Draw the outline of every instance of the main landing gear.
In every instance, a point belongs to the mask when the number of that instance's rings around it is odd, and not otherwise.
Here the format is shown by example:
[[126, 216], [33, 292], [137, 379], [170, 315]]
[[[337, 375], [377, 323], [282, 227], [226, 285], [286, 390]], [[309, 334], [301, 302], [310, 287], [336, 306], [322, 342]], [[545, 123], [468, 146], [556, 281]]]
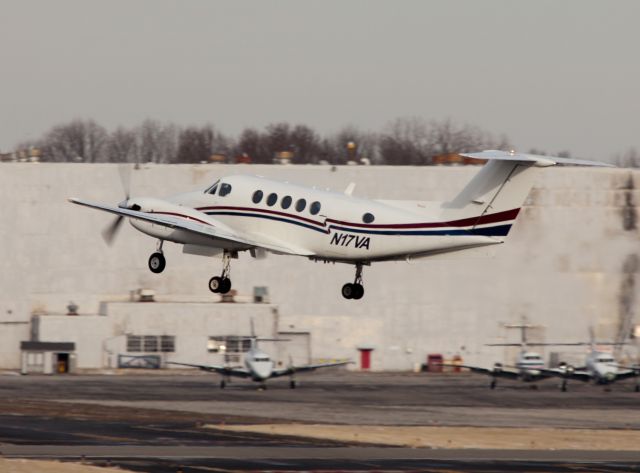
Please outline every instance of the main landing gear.
[[209, 281], [209, 288], [212, 292], [217, 293], [224, 294], [228, 293], [231, 289], [231, 281], [229, 277], [230, 273], [230, 262], [233, 255], [230, 251], [224, 249], [223, 256], [223, 267], [221, 276], [216, 276], [212, 277]]
[[156, 252], [151, 255], [148, 262], [148, 266], [152, 273], [162, 273], [166, 266], [166, 260], [163, 254], [162, 248], [163, 244], [162, 239], [158, 243]]
[[364, 294], [364, 289], [362, 284], [363, 280], [362, 275], [362, 263], [356, 263], [356, 272], [355, 276], [354, 283], [346, 283], [342, 288], [342, 296], [346, 299], [361, 299]]

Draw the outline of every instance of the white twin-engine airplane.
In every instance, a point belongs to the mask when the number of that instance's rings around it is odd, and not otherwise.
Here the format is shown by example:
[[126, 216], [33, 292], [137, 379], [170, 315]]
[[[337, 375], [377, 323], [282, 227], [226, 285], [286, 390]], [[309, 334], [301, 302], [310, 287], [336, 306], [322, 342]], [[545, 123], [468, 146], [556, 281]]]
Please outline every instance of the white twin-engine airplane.
[[266, 380], [286, 376], [290, 376], [289, 387], [294, 390], [297, 386], [295, 378], [296, 373], [308, 372], [323, 368], [343, 366], [353, 362], [349, 360], [295, 366], [292, 363], [285, 368], [277, 369], [273, 360], [268, 355], [258, 347], [258, 341], [288, 341], [281, 339], [276, 339], [260, 338], [253, 336], [248, 338], [251, 342], [250, 350], [244, 355], [244, 367], [236, 367], [216, 365], [206, 365], [175, 362], [167, 362], [167, 364], [179, 365], [196, 368], [204, 371], [221, 374], [222, 378], [220, 384], [220, 388], [224, 389], [232, 377], [248, 379], [260, 383], [260, 389], [266, 389]]
[[436, 202], [362, 199], [353, 196], [353, 183], [342, 193], [325, 191], [251, 176], [239, 175], [222, 178], [203, 191], [184, 193], [164, 199], [148, 197], [128, 197], [116, 207], [77, 199], [69, 199], [74, 203], [117, 214], [117, 218], [103, 233], [109, 243], [126, 217], [137, 230], [158, 239], [157, 251], [149, 257], [149, 269], [155, 273], [163, 272], [166, 263], [162, 250], [163, 241], [169, 241], [184, 245], [183, 252], [206, 256], [223, 255], [223, 266], [221, 274], [210, 279], [209, 290], [225, 294], [231, 289], [230, 262], [241, 251], [248, 251], [255, 257], [270, 253], [301, 256], [317, 261], [346, 263], [355, 265], [355, 279], [342, 287], [342, 295], [347, 299], [360, 299], [364, 295], [362, 268], [374, 262], [405, 260], [502, 243], [507, 235], [533, 183], [536, 168], [558, 164], [608, 166], [603, 163], [491, 150], [462, 156], [489, 161], [456, 197], [447, 202]]
[[537, 388], [537, 382], [554, 376], [546, 372], [544, 360], [540, 354], [531, 350], [530, 347], [551, 346], [574, 346], [579, 344], [573, 343], [532, 343], [527, 341], [526, 331], [536, 326], [525, 323], [520, 324], [506, 324], [505, 328], [513, 328], [520, 329], [521, 339], [520, 343], [496, 343], [488, 344], [485, 346], [500, 347], [505, 347], [512, 346], [521, 348], [516, 361], [515, 365], [511, 366], [498, 362], [494, 363], [493, 367], [489, 368], [451, 363], [445, 363], [444, 366], [461, 367], [469, 369], [473, 373], [483, 374], [491, 377], [490, 389], [496, 389], [498, 378], [523, 381], [523, 382], [530, 383], [532, 388]]

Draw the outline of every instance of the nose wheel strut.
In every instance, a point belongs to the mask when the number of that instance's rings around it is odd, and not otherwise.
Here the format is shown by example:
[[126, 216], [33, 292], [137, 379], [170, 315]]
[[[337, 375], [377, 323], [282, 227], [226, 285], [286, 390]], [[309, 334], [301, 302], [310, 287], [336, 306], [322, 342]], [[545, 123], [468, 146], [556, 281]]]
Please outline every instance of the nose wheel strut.
[[356, 272], [355, 277], [353, 283], [347, 283], [343, 285], [342, 290], [342, 296], [346, 299], [361, 299], [364, 294], [362, 271], [363, 267], [362, 263], [356, 263]]
[[223, 265], [222, 272], [221, 276], [216, 276], [212, 277], [209, 281], [209, 288], [212, 292], [217, 293], [224, 294], [228, 293], [231, 289], [231, 281], [229, 277], [231, 268], [231, 260], [233, 256], [232, 252], [224, 249], [223, 256]]

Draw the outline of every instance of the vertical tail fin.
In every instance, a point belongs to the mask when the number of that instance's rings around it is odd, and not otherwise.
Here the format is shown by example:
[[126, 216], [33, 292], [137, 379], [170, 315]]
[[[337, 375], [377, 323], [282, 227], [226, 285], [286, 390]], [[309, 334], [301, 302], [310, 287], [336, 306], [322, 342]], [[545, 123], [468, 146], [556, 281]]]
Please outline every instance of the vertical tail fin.
[[490, 236], [507, 236], [510, 229], [532, 187], [537, 174], [537, 168], [551, 166], [558, 164], [598, 166], [609, 166], [608, 164], [588, 161], [489, 150], [478, 153], [462, 154], [466, 157], [489, 160], [480, 171], [454, 199], [442, 205], [441, 218], [452, 223], [452, 225], [470, 228], [470, 232]]

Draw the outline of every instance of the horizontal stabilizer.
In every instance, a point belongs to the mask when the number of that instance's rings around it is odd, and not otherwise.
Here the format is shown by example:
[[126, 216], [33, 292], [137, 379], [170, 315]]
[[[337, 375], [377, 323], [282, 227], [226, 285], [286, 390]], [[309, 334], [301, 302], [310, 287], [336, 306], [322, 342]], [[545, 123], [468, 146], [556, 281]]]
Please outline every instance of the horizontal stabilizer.
[[531, 163], [537, 166], [543, 167], [557, 165], [597, 166], [600, 167], [616, 167], [610, 164], [601, 162], [586, 160], [529, 154], [513, 152], [507, 152], [499, 150], [485, 150], [485, 151], [473, 153], [462, 153], [461, 156], [470, 158], [488, 160], [517, 161], [515, 162]]

